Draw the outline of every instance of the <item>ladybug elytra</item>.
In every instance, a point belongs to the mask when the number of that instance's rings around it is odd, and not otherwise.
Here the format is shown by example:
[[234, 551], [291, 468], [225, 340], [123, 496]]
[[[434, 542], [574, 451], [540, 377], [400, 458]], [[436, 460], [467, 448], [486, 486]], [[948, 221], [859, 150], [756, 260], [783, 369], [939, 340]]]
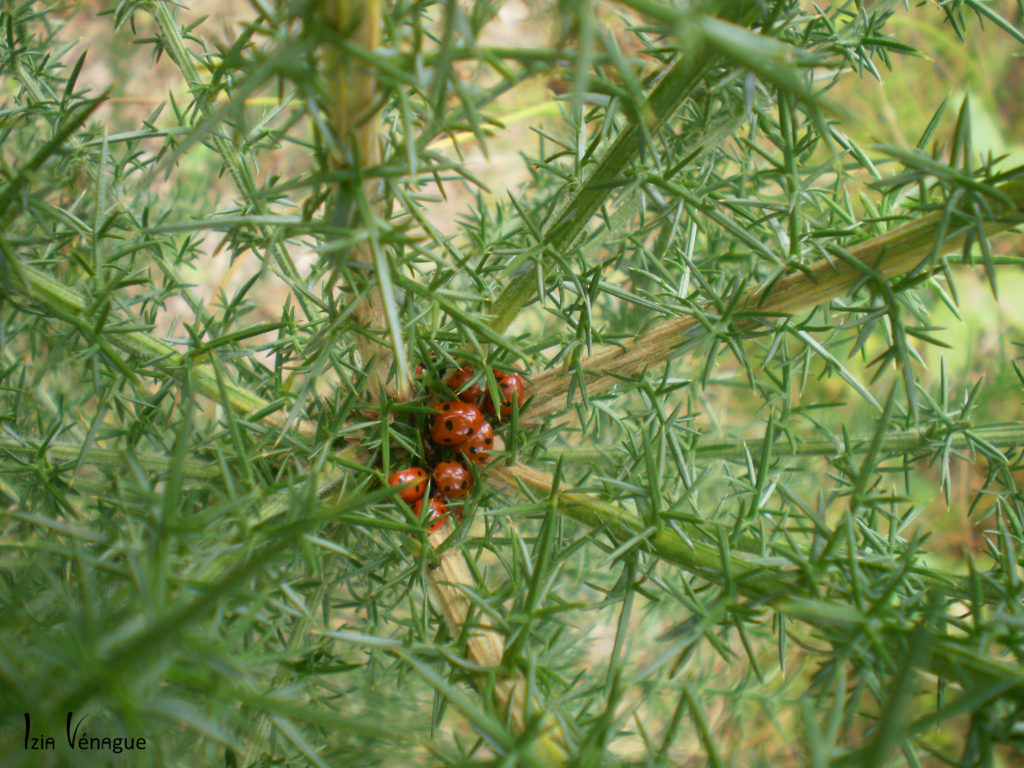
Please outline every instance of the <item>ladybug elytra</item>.
[[[444, 502], [434, 496], [429, 499], [430, 507], [428, 519], [428, 530], [432, 532], [437, 530], [449, 516], [448, 509]], [[413, 510], [418, 518], [422, 518], [422, 509], [425, 499], [421, 498], [413, 505]]]
[[472, 475], [463, 464], [457, 461], [445, 461], [440, 463], [434, 468], [433, 475], [437, 489], [452, 499], [462, 499], [469, 493], [473, 485]]
[[486, 460], [486, 456], [493, 448], [494, 443], [493, 438], [493, 429], [489, 422], [484, 422], [467, 440], [460, 444], [458, 450], [465, 456], [478, 464], [482, 464]]
[[416, 481], [415, 485], [410, 486], [399, 493], [399, 498], [410, 504], [422, 498], [426, 490], [428, 476], [425, 470], [415, 467], [401, 470], [393, 474], [388, 480], [388, 484], [392, 486], [398, 486]]
[[485, 401], [485, 408], [491, 413], [503, 417], [511, 414], [513, 400], [521, 407], [525, 398], [525, 382], [521, 374], [515, 373], [507, 373], [497, 370], [492, 370], [499, 389], [499, 397], [500, 409], [499, 414], [495, 414], [493, 402], [489, 396]]
[[452, 373], [447, 382], [450, 389], [457, 394], [458, 398], [464, 402], [471, 403], [476, 403], [485, 392], [485, 388], [481, 382], [479, 382], [467, 387], [468, 382], [474, 377], [474, 367], [466, 365]]
[[447, 445], [458, 445], [469, 439], [480, 427], [484, 422], [483, 414], [475, 405], [457, 400], [443, 402], [433, 407], [437, 413], [431, 418], [430, 429], [431, 437], [435, 442]]

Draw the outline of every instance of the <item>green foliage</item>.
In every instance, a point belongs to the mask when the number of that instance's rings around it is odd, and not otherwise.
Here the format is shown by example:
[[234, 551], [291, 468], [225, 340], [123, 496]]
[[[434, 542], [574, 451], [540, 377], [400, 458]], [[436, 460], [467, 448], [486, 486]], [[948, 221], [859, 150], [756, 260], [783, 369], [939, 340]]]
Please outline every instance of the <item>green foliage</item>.
[[[849, 104], [930, 51], [912, 24], [941, 23], [966, 45], [981, 35], [1019, 56], [1021, 8], [961, 1], [904, 9], [895, 2], [860, 3], [592, 1], [531, 6], [550, 26], [538, 40], [514, 43], [500, 2], [393, 1], [384, 5], [378, 46], [323, 21], [321, 2], [254, 2], [223, 31], [165, 0], [118, 3], [98, 18], [116, 56], [142, 45], [163, 81], [149, 113], [125, 117], [110, 100], [138, 71], [103, 81], [70, 43], [85, 14], [22, 0], [0, 10], [0, 222], [0, 695], [3, 750], [11, 765], [97, 765], [97, 754], [63, 748], [65, 713], [87, 714], [91, 730], [147, 737], [147, 751], [112, 757], [129, 765], [814, 765], [1015, 765], [1024, 740], [1024, 508], [1019, 363], [1004, 359], [998, 388], [948, 375], [945, 356], [966, 355], [978, 341], [936, 326], [938, 311], [958, 316], [1020, 288], [1016, 235], [993, 237], [1023, 220], [1024, 173], [977, 140], [970, 99], [936, 98], [912, 140], [876, 142]], [[480, 370], [517, 365], [534, 379], [533, 396], [500, 431], [506, 449], [479, 474], [462, 523], [440, 549], [383, 479], [398, 468], [429, 461], [423, 426], [449, 367], [471, 362]], [[381, 162], [364, 164], [353, 141], [336, 130], [331, 60], [374, 82], [362, 125], [380, 126]], [[446, 552], [464, 555], [475, 582], [458, 585], [474, 612], [463, 628], [441, 620], [433, 564]], [[399, 346], [390, 375], [423, 363], [414, 398], [401, 402], [370, 391], [365, 340]], [[501, 670], [479, 669], [466, 650], [480, 622], [497, 629], [506, 647]], [[534, 705], [523, 728], [499, 703], [506, 676], [521, 675]], [[651, 356], [641, 372], [596, 364], [591, 353], [617, 346]], [[518, 151], [521, 184], [490, 173], [471, 155], [478, 144], [495, 164]], [[24, 713], [59, 742], [53, 753], [23, 750]], [[778, 289], [803, 276], [802, 300], [793, 311], [766, 311]], [[527, 143], [512, 137], [529, 99], [545, 99]], [[386, 311], [380, 328], [360, 322], [359, 303], [378, 294]], [[569, 760], [541, 748], [550, 722], [559, 728]], [[693, 318], [692, 332], [666, 338], [659, 321]], [[964, 292], [971, 265], [983, 270], [990, 293]], [[855, 276], [837, 288], [823, 259]], [[951, 519], [974, 534], [951, 541]]]

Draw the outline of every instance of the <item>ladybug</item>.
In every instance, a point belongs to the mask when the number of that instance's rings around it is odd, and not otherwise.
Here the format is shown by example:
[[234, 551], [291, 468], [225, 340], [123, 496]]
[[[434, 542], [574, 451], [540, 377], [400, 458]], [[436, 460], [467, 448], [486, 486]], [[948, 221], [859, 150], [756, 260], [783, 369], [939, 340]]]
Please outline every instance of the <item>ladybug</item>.
[[466, 365], [452, 373], [447, 382], [452, 391], [456, 393], [460, 400], [469, 403], [476, 403], [485, 392], [485, 388], [481, 382], [479, 382], [467, 387], [467, 383], [474, 377], [474, 367]]
[[493, 429], [489, 422], [484, 422], [467, 440], [460, 444], [458, 450], [465, 456], [478, 464], [482, 464], [486, 459], [486, 455], [493, 449]]
[[[525, 382], [522, 375], [514, 372], [509, 374], [495, 369], [493, 373], [499, 388], [500, 417], [508, 416], [512, 411], [512, 402], [516, 401], [521, 408], [525, 399]], [[485, 402], [485, 407], [489, 413], [494, 414], [494, 407], [492, 399], [488, 397]]]
[[480, 427], [484, 423], [484, 417], [480, 410], [475, 405], [457, 400], [443, 402], [433, 408], [437, 412], [431, 419], [430, 429], [431, 437], [435, 442], [446, 445], [458, 445], [469, 439]]
[[[432, 532], [437, 530], [449, 516], [449, 512], [447, 506], [438, 497], [432, 497], [429, 499], [430, 509], [428, 520], [428, 530]], [[419, 498], [413, 506], [413, 511], [419, 519], [422, 515], [422, 509], [425, 499]]]
[[401, 470], [393, 474], [388, 480], [388, 485], [397, 486], [416, 481], [415, 485], [410, 486], [399, 493], [399, 498], [410, 504], [422, 498], [426, 490], [428, 476], [425, 470], [415, 467]]
[[473, 480], [471, 474], [463, 464], [457, 461], [445, 461], [440, 463], [434, 468], [433, 475], [435, 484], [438, 490], [442, 492], [451, 499], [462, 499], [469, 493], [473, 485]]
[[[423, 361], [417, 364], [415, 371], [415, 376], [420, 376], [424, 374], [427, 370], [427, 366]], [[429, 355], [433, 358], [436, 354], [435, 350], [430, 350]]]

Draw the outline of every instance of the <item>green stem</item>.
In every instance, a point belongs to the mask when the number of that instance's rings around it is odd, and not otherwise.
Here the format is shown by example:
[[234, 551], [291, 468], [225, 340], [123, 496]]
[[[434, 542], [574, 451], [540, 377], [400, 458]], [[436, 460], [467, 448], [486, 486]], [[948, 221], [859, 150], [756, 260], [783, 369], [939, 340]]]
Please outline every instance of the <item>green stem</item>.
[[[568, 249], [579, 236], [600, 207], [610, 196], [627, 165], [643, 148], [643, 131], [656, 131], [673, 115], [717, 62], [717, 58], [693, 53], [679, 60], [666, 74], [652, 92], [644, 108], [639, 110], [575, 192], [545, 228], [536, 249], [540, 259], [548, 248], [560, 253]], [[537, 296], [537, 278], [532, 269], [512, 279], [492, 305], [491, 310], [495, 316], [490, 326], [498, 333], [504, 333], [526, 305]], [[547, 260], [544, 269], [545, 278], [554, 265]], [[648, 118], [647, 126], [640, 123], [644, 116]]]
[[[637, 515], [585, 493], [558, 491], [558, 511], [589, 526], [606, 531], [617, 541], [640, 547], [656, 557], [679, 566], [752, 601], [770, 604], [774, 610], [824, 630], [837, 630], [846, 634], [864, 632], [902, 639], [911, 628], [902, 623], [885, 618], [884, 614], [868, 615], [851, 606], [839, 606], [816, 597], [822, 584], [808, 585], [809, 568], [835, 574], [835, 589], [843, 589], [842, 575], [850, 564], [850, 558], [841, 552], [824, 564], [810, 564], [804, 559], [794, 566], [795, 557], [763, 557], [725, 547], [723, 535], [717, 544], [686, 536], [673, 527], [648, 528]], [[953, 639], [937, 639], [928, 667], [934, 674], [960, 682], [966, 689], [979, 684], [1005, 685], [1024, 693], [1024, 672], [1019, 667], [972, 653]], [[921, 590], [934, 590], [971, 604], [972, 589], [955, 576], [934, 569], [912, 566], [907, 571], [919, 580]], [[521, 465], [491, 468], [491, 477], [510, 488], [521, 484], [539, 495], [551, 495], [553, 477]], [[892, 559], [858, 559], [855, 565], [863, 571], [879, 570], [897, 577], [905, 565]]]
[[[1017, 424], [964, 427], [962, 431], [932, 436], [919, 430], [906, 430], [891, 433], [883, 437], [880, 449], [883, 453], [929, 452], [945, 447], [948, 441], [950, 449], [959, 450], [990, 446], [999, 449], [1011, 449], [1024, 445], [1024, 423]], [[779, 456], [835, 456], [845, 452], [860, 453], [867, 449], [873, 436], [866, 434], [852, 437], [846, 447], [838, 439], [816, 438], [791, 441], [779, 439], [772, 444], [772, 454]], [[763, 440], [756, 436], [749, 439], [698, 442], [691, 450], [695, 457], [714, 459], [744, 459], [749, 446], [755, 455]], [[612, 453], [614, 445], [606, 448], [580, 448], [559, 450], [558, 454], [573, 463], [616, 462], [625, 456], [621, 453]]]
[[[102, 334], [105, 342], [134, 356], [166, 375], [174, 377], [179, 376], [183, 368], [192, 366], [198, 391], [217, 402], [221, 402], [221, 390], [212, 367], [208, 364], [196, 364], [193, 358], [176, 352], [173, 347], [140, 330]], [[28, 299], [45, 307], [50, 313], [79, 326], [88, 308], [88, 303], [81, 294], [35, 268], [19, 262], [5, 249], [0, 249], [0, 259], [5, 259], [11, 275], [18, 279], [11, 284], [20, 288]], [[224, 382], [224, 389], [228, 397], [228, 404], [241, 413], [249, 415], [263, 413], [271, 408], [271, 403], [233, 382]], [[120, 324], [129, 325], [128, 319], [114, 317], [112, 312], [107, 325], [114, 327]]]
[[[52, 442], [44, 447], [4, 435], [0, 440], [0, 450], [15, 454], [40, 457], [50, 464], [77, 462], [82, 458], [83, 445]], [[126, 456], [124, 450], [100, 448], [93, 446], [88, 449], [85, 459], [89, 465], [114, 469], [125, 468]], [[210, 480], [220, 477], [222, 473], [221, 468], [210, 462], [187, 461], [184, 463], [183, 472], [186, 477], [202, 480]], [[146, 454], [136, 454], [130, 458], [146, 470], [159, 473], [168, 471], [172, 462], [171, 457]]]

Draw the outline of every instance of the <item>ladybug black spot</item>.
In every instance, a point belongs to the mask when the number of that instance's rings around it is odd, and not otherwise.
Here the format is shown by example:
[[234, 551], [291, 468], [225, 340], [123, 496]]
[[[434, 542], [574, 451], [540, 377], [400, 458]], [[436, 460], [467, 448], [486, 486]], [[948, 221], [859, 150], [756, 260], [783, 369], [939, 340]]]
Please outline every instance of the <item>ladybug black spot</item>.
[[450, 409], [450, 404], [446, 403], [443, 406], [443, 410], [447, 411], [448, 410]]
[[467, 483], [466, 481], [462, 481], [460, 488], [464, 489], [467, 487]]
[[475, 446], [470, 448], [470, 452], [473, 454], [476, 454], [478, 450]]
[[446, 420], [444, 425], [446, 430], [452, 430], [453, 428], [453, 421], [449, 419], [450, 420]]
[[494, 441], [490, 438], [486, 438], [485, 440], [485, 444], [487, 445], [491, 445], [493, 442]]
[[472, 435], [473, 431], [471, 428], [467, 428], [466, 430], [466, 434], [468, 435]]

